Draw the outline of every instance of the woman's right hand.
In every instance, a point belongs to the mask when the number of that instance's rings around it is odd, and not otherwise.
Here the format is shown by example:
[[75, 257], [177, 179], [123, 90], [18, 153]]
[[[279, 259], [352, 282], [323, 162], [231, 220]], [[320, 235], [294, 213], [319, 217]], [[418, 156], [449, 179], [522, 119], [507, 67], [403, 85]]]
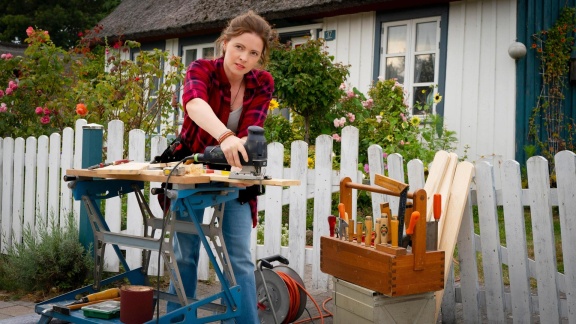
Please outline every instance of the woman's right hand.
[[235, 167], [242, 168], [240, 156], [240, 153], [245, 161], [248, 161], [248, 155], [244, 146], [245, 140], [239, 138], [235, 136], [230, 136], [220, 143], [220, 146], [225, 156], [227, 161], [230, 166]]

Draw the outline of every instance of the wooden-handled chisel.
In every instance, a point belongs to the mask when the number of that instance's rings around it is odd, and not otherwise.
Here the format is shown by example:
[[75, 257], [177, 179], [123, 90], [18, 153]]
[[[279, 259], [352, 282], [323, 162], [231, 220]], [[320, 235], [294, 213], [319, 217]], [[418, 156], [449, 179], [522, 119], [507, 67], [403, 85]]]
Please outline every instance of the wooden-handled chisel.
[[366, 229], [366, 233], [364, 241], [365, 241], [365, 245], [368, 247], [371, 247], [372, 245], [372, 232], [373, 224], [372, 217], [370, 216], [366, 216], [365, 225]]
[[390, 235], [391, 233], [391, 243], [392, 247], [398, 247], [398, 232], [399, 222], [397, 218], [398, 217], [393, 216], [391, 222]]

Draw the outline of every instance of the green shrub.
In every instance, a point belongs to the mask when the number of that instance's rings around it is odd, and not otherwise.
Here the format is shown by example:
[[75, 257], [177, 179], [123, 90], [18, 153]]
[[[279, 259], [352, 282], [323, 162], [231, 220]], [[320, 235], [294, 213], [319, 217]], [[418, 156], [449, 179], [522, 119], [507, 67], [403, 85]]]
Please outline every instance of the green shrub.
[[0, 288], [8, 290], [21, 290], [27, 292], [41, 291], [46, 293], [54, 289], [61, 291], [68, 291], [82, 286], [93, 268], [92, 254], [86, 251], [79, 241], [78, 231], [72, 214], [67, 220], [64, 228], [59, 227], [53, 218], [49, 222], [48, 226], [39, 225], [37, 233], [29, 226], [23, 231], [23, 243], [16, 243], [9, 247], [0, 268], [0, 275], [4, 278], [0, 282]]

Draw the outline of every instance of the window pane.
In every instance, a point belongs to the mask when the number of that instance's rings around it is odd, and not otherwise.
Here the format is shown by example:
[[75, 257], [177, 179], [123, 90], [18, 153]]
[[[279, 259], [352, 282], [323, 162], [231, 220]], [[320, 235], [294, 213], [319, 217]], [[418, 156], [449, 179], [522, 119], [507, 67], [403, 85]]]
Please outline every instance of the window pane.
[[406, 39], [407, 27], [405, 24], [400, 26], [394, 26], [388, 27], [387, 54], [404, 53], [406, 52]]
[[202, 53], [202, 58], [209, 59], [213, 59], [214, 57], [214, 49], [213, 47], [209, 47], [207, 48], [203, 48]]
[[405, 57], [390, 57], [386, 59], [386, 69], [385, 78], [388, 79], [396, 78], [398, 82], [403, 84], [404, 82], [405, 61]]
[[197, 50], [195, 49], [185, 50], [185, 67], [188, 67], [191, 63], [197, 59]]
[[[431, 110], [433, 102], [433, 88], [429, 86], [423, 86], [419, 87], [413, 87], [413, 115], [420, 115], [424, 113], [424, 112], [429, 113], [433, 112]], [[428, 105], [427, 109], [425, 112], [424, 107], [426, 105]]]
[[416, 29], [416, 51], [422, 51], [433, 50], [437, 47], [435, 46], [436, 42], [436, 32], [437, 22], [427, 22], [425, 23], [418, 23]]
[[426, 54], [424, 55], [415, 55], [414, 78], [414, 83], [434, 82], [434, 72], [435, 54]]

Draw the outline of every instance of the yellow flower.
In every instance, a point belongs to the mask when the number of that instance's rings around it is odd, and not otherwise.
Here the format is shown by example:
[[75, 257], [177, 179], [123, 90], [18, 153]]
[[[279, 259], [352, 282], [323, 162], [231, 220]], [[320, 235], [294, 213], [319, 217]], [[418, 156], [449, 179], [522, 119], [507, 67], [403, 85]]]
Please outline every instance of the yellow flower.
[[274, 99], [272, 99], [269, 104], [269, 110], [273, 110], [279, 107], [279, 103]]
[[393, 135], [389, 134], [391, 135], [389, 135], [385, 138], [390, 142], [392, 142], [394, 139]]
[[314, 165], [314, 159], [310, 157], [308, 157], [307, 162], [307, 164], [308, 168], [312, 168]]
[[437, 104], [442, 100], [442, 96], [440, 94], [436, 93], [434, 97], [434, 103]]
[[410, 123], [414, 126], [418, 126], [420, 124], [420, 120], [419, 117], [415, 116], [414, 116], [410, 119]]

